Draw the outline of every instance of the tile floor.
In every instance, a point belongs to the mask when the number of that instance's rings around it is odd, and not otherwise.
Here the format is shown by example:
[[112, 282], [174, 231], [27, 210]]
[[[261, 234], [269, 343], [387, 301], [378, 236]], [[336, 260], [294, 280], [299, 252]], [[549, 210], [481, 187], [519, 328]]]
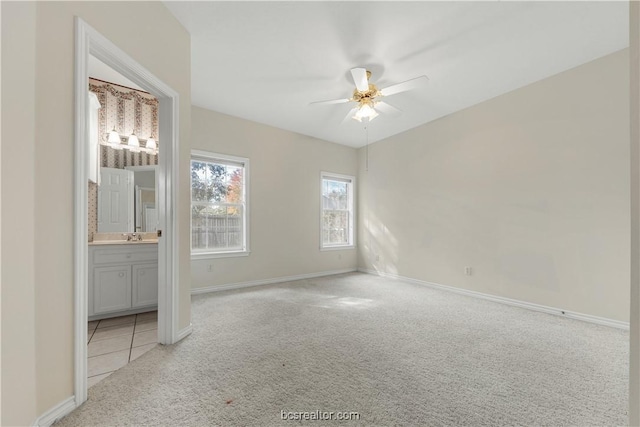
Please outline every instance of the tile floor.
[[113, 372], [140, 356], [157, 345], [157, 311], [125, 316], [88, 322], [88, 387], [92, 386], [108, 376]]

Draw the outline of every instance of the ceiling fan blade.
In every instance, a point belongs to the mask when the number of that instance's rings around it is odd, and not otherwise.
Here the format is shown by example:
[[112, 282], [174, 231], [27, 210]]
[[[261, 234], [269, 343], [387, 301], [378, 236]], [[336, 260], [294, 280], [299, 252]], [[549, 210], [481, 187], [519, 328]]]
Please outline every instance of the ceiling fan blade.
[[351, 121], [352, 118], [358, 109], [357, 107], [353, 108], [352, 108], [345, 117], [342, 122], [342, 124], [344, 124]]
[[385, 114], [388, 114], [393, 116], [397, 116], [401, 114], [402, 112], [401, 110], [385, 102], [381, 101], [375, 103], [375, 109]]
[[350, 101], [350, 99], [346, 98], [344, 99], [340, 99], [332, 100], [320, 101], [312, 102], [308, 105], [322, 105], [337, 104], [346, 103]]
[[369, 90], [369, 85], [367, 77], [366, 69], [362, 68], [355, 68], [351, 69], [351, 73], [354, 80], [357, 90], [361, 92], [365, 92]]
[[420, 87], [426, 84], [429, 80], [427, 76], [421, 76], [416, 78], [384, 88], [380, 90], [383, 96], [388, 96], [407, 91]]

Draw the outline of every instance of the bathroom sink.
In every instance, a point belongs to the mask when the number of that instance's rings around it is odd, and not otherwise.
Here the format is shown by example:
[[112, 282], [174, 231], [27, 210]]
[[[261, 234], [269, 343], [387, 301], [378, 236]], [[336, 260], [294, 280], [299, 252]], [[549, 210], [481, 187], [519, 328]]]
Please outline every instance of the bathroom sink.
[[[129, 237], [132, 240], [127, 240], [127, 234], [123, 233], [95, 233], [93, 236], [93, 241], [88, 243], [91, 245], [128, 245], [151, 244], [158, 244], [158, 239], [155, 232], [144, 232], [142, 233], [136, 233], [134, 238], [133, 236]], [[138, 240], [137, 236], [142, 236], [142, 240]]]

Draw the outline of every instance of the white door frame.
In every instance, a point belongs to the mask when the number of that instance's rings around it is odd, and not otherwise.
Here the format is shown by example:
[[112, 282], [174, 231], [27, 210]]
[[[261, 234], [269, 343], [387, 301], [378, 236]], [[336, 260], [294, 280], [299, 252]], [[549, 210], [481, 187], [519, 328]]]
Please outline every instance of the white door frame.
[[87, 109], [88, 91], [88, 59], [91, 54], [159, 99], [159, 139], [162, 143], [162, 152], [159, 158], [157, 194], [159, 227], [163, 232], [158, 244], [159, 269], [158, 274], [159, 287], [158, 298], [158, 342], [162, 344], [173, 344], [183, 337], [178, 332], [178, 285], [177, 204], [179, 138], [178, 129], [178, 112], [179, 100], [178, 93], [154, 76], [123, 51], [91, 27], [76, 15], [75, 23], [75, 119], [74, 224], [74, 281], [75, 299], [74, 306], [75, 404], [79, 407], [87, 398], [87, 328], [86, 324], [88, 313], [88, 198], [88, 148], [86, 142], [89, 138]]

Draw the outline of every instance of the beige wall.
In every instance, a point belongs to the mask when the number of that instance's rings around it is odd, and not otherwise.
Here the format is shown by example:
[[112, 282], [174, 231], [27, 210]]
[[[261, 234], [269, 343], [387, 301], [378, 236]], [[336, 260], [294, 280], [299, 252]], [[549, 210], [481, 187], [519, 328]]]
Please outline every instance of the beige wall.
[[[29, 155], [9, 158], [5, 150], [3, 162], [13, 161], [15, 168], [2, 169], [3, 183], [22, 183], [3, 191], [2, 223], [10, 222], [15, 235], [2, 234], [3, 296], [17, 294], [15, 302], [4, 300], [14, 310], [3, 314], [3, 325], [27, 324], [28, 333], [23, 341], [13, 343], [10, 354], [24, 354], [23, 360], [16, 360], [12, 369], [3, 362], [3, 372], [14, 372], [9, 378], [3, 378], [3, 391], [12, 390], [2, 395], [3, 423], [29, 425], [39, 415], [73, 394], [73, 241], [74, 35], [74, 15], [80, 17], [180, 94], [180, 137], [179, 236], [189, 235], [189, 225], [190, 79], [190, 40], [187, 32], [160, 2], [39, 2], [35, 4], [35, 22], [20, 15], [15, 6], [2, 1], [3, 87], [26, 94], [25, 106], [29, 107], [29, 92], [35, 101], [35, 114], [30, 109], [4, 108], [6, 95], [3, 91], [3, 124], [9, 122], [8, 114], [15, 114], [14, 124], [20, 128], [6, 139], [3, 127], [3, 140], [24, 140], [26, 145], [18, 150], [29, 151], [30, 143], [34, 150]], [[190, 296], [189, 241], [181, 238], [180, 243], [180, 328], [187, 327], [190, 317]], [[14, 50], [27, 52], [27, 57], [12, 61], [5, 60], [5, 46]], [[28, 57], [35, 40], [35, 65]], [[35, 391], [27, 386], [35, 374]], [[25, 393], [12, 398], [8, 396], [26, 388]], [[13, 398], [21, 404], [10, 405]], [[5, 22], [17, 24], [5, 27]], [[32, 81], [35, 77], [35, 95]]]
[[[629, 62], [628, 51], [624, 50], [371, 145], [369, 149], [369, 171], [363, 167], [366, 151], [359, 150], [360, 167], [360, 267], [622, 321], [629, 321]], [[473, 276], [464, 276], [465, 265], [473, 268]]]
[[2, 412], [1, 425], [30, 425], [36, 418], [36, 375], [35, 311], [34, 298], [35, 294], [34, 257], [35, 185], [34, 181], [35, 171], [34, 157], [35, 145], [35, 79], [36, 41], [35, 36], [36, 8], [34, 3], [16, 3], [2, 2], [2, 101], [2, 156], [1, 160], [2, 228], [1, 251], [2, 319]]
[[[356, 250], [319, 251], [320, 172], [325, 171], [356, 176], [357, 172], [357, 155], [354, 149], [207, 110], [193, 106], [192, 113], [192, 148], [250, 158], [250, 255], [246, 257], [192, 260], [192, 281], [195, 288], [351, 268], [356, 268]], [[213, 267], [212, 273], [206, 270], [210, 263]]]
[[629, 397], [629, 425], [634, 426], [640, 425], [640, 3], [634, 1], [629, 2], [630, 54], [630, 110], [631, 130], [630, 134], [631, 204], [631, 242], [630, 309], [631, 313], [630, 326], [630, 338]]

